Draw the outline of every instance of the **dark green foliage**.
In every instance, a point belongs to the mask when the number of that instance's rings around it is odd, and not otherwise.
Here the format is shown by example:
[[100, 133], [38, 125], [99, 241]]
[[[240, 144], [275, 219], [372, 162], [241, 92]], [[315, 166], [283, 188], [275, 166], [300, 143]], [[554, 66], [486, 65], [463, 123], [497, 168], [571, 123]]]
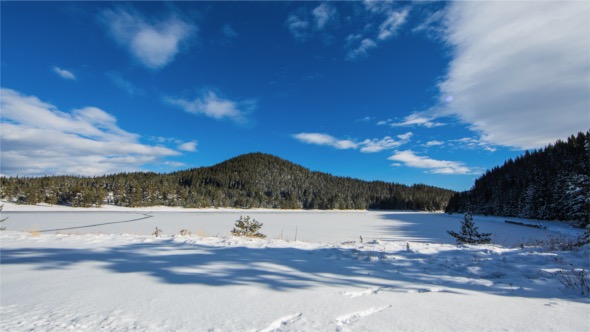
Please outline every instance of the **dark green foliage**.
[[560, 141], [541, 150], [531, 152], [527, 151], [523, 156], [506, 161], [502, 167], [495, 167], [477, 180], [471, 190], [455, 194], [450, 201], [446, 211], [450, 213], [459, 212], [465, 212], [470, 207], [473, 213], [479, 214], [551, 220], [570, 220], [579, 221], [582, 227], [590, 223], [590, 131], [569, 137], [566, 142]]
[[211, 167], [196, 168], [167, 174], [145, 173], [126, 173], [97, 177], [56, 176], [36, 178], [12, 178], [0, 177], [0, 196], [24, 204], [44, 203], [77, 206], [89, 206], [105, 204], [132, 207], [162, 205], [166, 206], [203, 207], [266, 208], [291, 209], [400, 209], [429, 211], [444, 210], [454, 192], [420, 184], [409, 187], [405, 185], [375, 181], [370, 182], [311, 171], [305, 168], [274, 156], [260, 153], [253, 153], [234, 158]]
[[235, 226], [231, 232], [232, 235], [237, 236], [257, 238], [264, 238], [267, 236], [259, 232], [263, 224], [259, 222], [254, 219], [251, 220], [249, 216], [244, 217], [240, 216], [240, 219], [235, 222]]
[[491, 242], [491, 233], [478, 233], [478, 227], [475, 226], [472, 215], [468, 211], [464, 216], [461, 226], [461, 232], [459, 233], [452, 231], [447, 232], [457, 240], [457, 244], [486, 244]]

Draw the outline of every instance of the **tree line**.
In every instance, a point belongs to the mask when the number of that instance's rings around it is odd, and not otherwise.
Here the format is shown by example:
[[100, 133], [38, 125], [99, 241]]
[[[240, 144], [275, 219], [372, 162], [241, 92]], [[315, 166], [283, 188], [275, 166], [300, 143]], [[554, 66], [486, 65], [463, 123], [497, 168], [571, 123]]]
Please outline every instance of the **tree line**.
[[312, 171], [278, 157], [261, 153], [253, 153], [236, 157], [216, 165], [163, 174], [148, 172], [123, 173], [93, 177], [63, 176], [28, 177], [0, 177], [0, 196], [21, 204], [43, 203], [81, 207], [99, 206], [103, 204], [131, 207], [154, 206], [159, 205], [197, 208], [212, 207], [298, 209], [383, 209], [435, 211], [444, 210], [455, 192], [421, 184], [410, 186], [379, 181], [366, 181], [345, 177], [338, 177], [325, 173]]
[[455, 194], [450, 201], [446, 212], [469, 212], [478, 214], [550, 220], [566, 220], [579, 221], [581, 226], [587, 226], [590, 222], [590, 131], [571, 136], [565, 141], [560, 140], [542, 149], [527, 152], [513, 160], [506, 161], [503, 166], [493, 168], [476, 180], [472, 188], [468, 191]]

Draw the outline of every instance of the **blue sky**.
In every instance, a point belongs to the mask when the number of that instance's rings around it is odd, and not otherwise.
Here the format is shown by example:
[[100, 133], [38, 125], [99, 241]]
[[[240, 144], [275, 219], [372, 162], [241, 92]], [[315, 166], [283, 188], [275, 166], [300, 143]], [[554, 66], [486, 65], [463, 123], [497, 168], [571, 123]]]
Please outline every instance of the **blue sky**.
[[590, 4], [586, 2], [357, 2], [1, 2], [1, 130], [1, 175], [30, 176], [65, 174], [96, 175], [132, 171], [169, 172], [193, 167], [208, 166], [247, 152], [271, 153], [314, 170], [368, 180], [381, 180], [407, 184], [422, 183], [465, 191], [482, 172], [530, 149], [539, 148], [590, 127]]

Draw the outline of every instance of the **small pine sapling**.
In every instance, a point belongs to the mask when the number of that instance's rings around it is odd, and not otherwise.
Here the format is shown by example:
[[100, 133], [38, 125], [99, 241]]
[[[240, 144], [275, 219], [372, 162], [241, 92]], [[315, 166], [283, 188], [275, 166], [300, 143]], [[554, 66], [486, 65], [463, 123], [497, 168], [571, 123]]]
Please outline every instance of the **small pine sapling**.
[[155, 237], [160, 237], [163, 231], [157, 227], [155, 227], [155, 231], [151, 234]]
[[458, 244], [486, 244], [491, 242], [491, 233], [478, 233], [478, 227], [475, 226], [471, 213], [466, 212], [463, 219], [461, 226], [461, 232], [459, 233], [452, 231], [446, 231], [455, 238]]
[[231, 232], [232, 235], [237, 236], [257, 238], [264, 238], [267, 236], [259, 232], [259, 231], [263, 224], [259, 222], [254, 219], [250, 219], [249, 216], [240, 216], [240, 219], [235, 222], [235, 226]]

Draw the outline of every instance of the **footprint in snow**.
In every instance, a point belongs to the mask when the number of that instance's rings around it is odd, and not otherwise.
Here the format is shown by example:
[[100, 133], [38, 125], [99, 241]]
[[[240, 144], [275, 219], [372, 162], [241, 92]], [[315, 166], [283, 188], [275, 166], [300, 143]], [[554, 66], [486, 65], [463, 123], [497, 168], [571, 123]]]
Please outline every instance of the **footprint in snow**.
[[374, 287], [376, 288], [370, 288], [360, 291], [348, 291], [343, 293], [343, 295], [348, 297], [350, 298], [354, 298], [366, 295], [376, 294], [381, 292], [382, 288], [378, 287]]
[[261, 332], [266, 332], [279, 331], [281, 327], [285, 326], [296, 321], [300, 319], [302, 315], [302, 313], [296, 313], [291, 315], [285, 316], [276, 320], [270, 324], [270, 325], [265, 328], [256, 331]]

